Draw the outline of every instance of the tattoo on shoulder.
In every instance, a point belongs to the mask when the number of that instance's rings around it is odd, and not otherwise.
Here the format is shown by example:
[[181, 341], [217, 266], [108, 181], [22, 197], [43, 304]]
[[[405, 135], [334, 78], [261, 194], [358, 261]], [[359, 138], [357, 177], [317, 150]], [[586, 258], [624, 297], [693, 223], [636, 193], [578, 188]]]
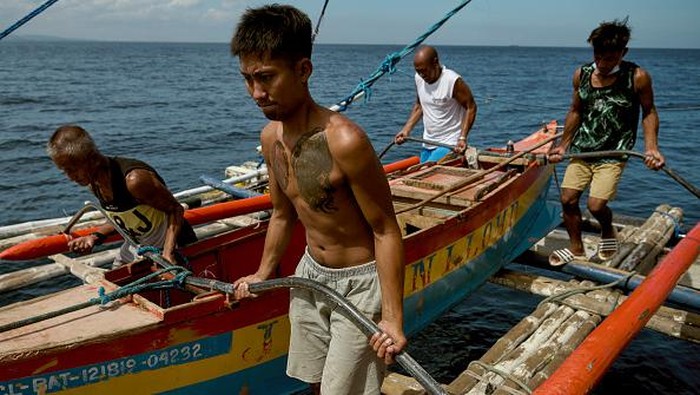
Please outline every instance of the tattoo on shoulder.
[[334, 203], [334, 195], [335, 189], [330, 182], [330, 175], [333, 163], [326, 136], [322, 128], [316, 128], [299, 139], [292, 152], [292, 164], [295, 172], [300, 193], [302, 197], [314, 210], [327, 213], [339, 210]]
[[287, 154], [283, 145], [281, 141], [276, 141], [273, 148], [273, 154], [272, 165], [274, 174], [276, 179], [282, 190], [286, 190], [289, 182], [289, 162]]

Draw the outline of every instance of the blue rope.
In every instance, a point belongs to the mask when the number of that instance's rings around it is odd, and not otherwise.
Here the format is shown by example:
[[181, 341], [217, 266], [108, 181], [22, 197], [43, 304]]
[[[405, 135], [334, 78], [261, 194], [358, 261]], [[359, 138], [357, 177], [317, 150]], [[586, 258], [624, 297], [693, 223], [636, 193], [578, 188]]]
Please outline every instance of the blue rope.
[[137, 253], [139, 256], [143, 256], [145, 254], [150, 252], [156, 254], [161, 254], [161, 249], [157, 247], [153, 246], [141, 246], [137, 249]]
[[[95, 305], [105, 305], [120, 298], [146, 290], [154, 289], [155, 290], [163, 289], [184, 288], [186, 278], [193, 273], [180, 266], [173, 266], [147, 275], [131, 283], [121, 287], [110, 293], [107, 294], [103, 286], [98, 289], [98, 296], [87, 301], [55, 311], [42, 314], [6, 324], [7, 325], [0, 325], [0, 333], [28, 325], [46, 320]], [[170, 280], [165, 280], [153, 282], [148, 282], [149, 280], [169, 271], [179, 272]]]
[[[146, 290], [153, 290], [179, 288], [184, 288], [185, 279], [192, 273], [180, 266], [173, 266], [152, 273], [137, 280], [129, 284], [123, 286], [110, 293], [106, 293], [103, 287], [98, 288], [98, 297], [94, 298], [89, 301], [93, 304], [99, 304], [104, 305], [110, 302], [124, 297], [133, 294]], [[169, 271], [178, 272], [171, 280], [163, 280], [155, 282], [147, 282]]]
[[674, 238], [678, 238], [682, 231], [681, 225], [680, 221], [671, 215], [669, 213], [656, 210], [654, 212], [671, 219], [674, 225]]
[[1, 40], [8, 35], [23, 25], [36, 16], [58, 1], [59, 0], [48, 0], [40, 6], [34, 10], [5, 30], [0, 34], [0, 40]]
[[[391, 53], [387, 55], [382, 63], [370, 76], [367, 80], [361, 81], [353, 91], [343, 100], [336, 104], [339, 112], [345, 111], [359, 93], [365, 92], [365, 95], [369, 95], [369, 88], [380, 78], [387, 73], [392, 74], [397, 71], [396, 64], [421, 44], [424, 40], [441, 27], [444, 23], [473, 0], [463, 0], [462, 3], [449, 12], [439, 21], [433, 25], [424, 33], [400, 51]], [[364, 98], [368, 101], [368, 96]]]

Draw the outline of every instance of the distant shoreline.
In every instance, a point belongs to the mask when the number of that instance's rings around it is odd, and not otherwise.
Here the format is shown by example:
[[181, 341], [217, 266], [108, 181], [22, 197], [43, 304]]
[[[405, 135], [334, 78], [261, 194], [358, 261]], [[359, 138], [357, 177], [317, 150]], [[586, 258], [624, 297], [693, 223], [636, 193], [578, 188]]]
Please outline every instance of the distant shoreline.
[[[195, 41], [189, 42], [167, 41], [131, 41], [109, 40], [90, 40], [52, 36], [18, 35], [14, 36], [10, 35], [3, 41], [22, 42], [46, 42], [79, 43], [83, 42], [96, 43], [142, 44], [159, 44], [176, 45], [180, 44], [193, 45], [199, 44], [208, 45], [228, 45], [228, 42], [213, 42]], [[588, 49], [588, 46], [549, 46], [527, 45], [467, 45], [446, 44], [432, 43], [435, 47], [463, 47], [486, 48], [520, 48], [524, 49], [551, 48], [578, 49]], [[403, 48], [404, 44], [378, 44], [356, 43], [321, 43], [314, 44], [318, 46], [357, 46], [380, 47], [392, 47]], [[631, 46], [630, 50], [700, 50], [700, 48], [689, 48], [677, 47], [671, 48], [649, 47], [637, 47]]]

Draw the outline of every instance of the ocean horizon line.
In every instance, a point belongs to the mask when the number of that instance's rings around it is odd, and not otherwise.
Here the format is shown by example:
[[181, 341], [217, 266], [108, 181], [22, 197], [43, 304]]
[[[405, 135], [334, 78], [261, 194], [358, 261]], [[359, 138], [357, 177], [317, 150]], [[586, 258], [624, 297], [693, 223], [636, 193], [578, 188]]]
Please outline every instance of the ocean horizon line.
[[[39, 35], [15, 35], [17, 36], [7, 36], [6, 41], [19, 42], [81, 42], [104, 43], [133, 44], [174, 44], [172, 45], [185, 44], [189, 45], [198, 44], [208, 45], [217, 44], [229, 45], [226, 41], [156, 41], [150, 40], [146, 41], [134, 40], [113, 40], [89, 39]], [[584, 49], [588, 49], [591, 47], [584, 45], [577, 46], [571, 45], [545, 45], [501, 44], [460, 44], [438, 43], [429, 43], [428, 45], [439, 47], [463, 47], [486, 48], [543, 48]], [[387, 43], [361, 43], [339, 42], [335, 43], [331, 42], [319, 42], [314, 45], [323, 46], [359, 46], [382, 47], [398, 47], [402, 48], [407, 44]], [[631, 44], [630, 49], [653, 50], [700, 50], [700, 47], [695, 48], [691, 47], [636, 47]]]

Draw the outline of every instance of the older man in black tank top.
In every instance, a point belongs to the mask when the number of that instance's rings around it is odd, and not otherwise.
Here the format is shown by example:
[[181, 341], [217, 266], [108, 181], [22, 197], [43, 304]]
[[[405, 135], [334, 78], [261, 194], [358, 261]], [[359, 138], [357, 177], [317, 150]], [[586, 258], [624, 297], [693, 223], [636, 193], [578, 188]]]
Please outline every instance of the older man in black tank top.
[[[152, 167], [143, 162], [134, 159], [104, 156], [97, 148], [89, 134], [83, 129], [77, 126], [68, 125], [57, 128], [47, 146], [47, 151], [54, 162], [69, 178], [80, 185], [89, 187], [111, 219], [137, 243], [162, 248], [163, 257], [171, 262], [176, 263], [175, 252], [176, 246], [190, 243], [196, 240], [193, 230], [183, 217], [184, 210], [167, 188], [163, 180]], [[100, 243], [115, 230], [111, 224], [107, 223], [99, 227], [98, 232], [70, 241], [69, 250], [82, 253], [91, 251], [94, 246]], [[115, 261], [115, 267], [135, 260], [135, 247], [125, 242]]]

